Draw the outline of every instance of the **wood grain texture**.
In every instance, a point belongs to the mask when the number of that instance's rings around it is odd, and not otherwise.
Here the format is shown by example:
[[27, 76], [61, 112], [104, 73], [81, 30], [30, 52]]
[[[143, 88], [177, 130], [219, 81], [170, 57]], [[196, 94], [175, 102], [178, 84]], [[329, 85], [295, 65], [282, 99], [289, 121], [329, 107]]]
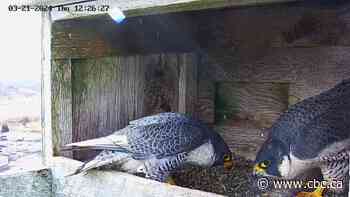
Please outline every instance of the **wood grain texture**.
[[[72, 78], [73, 100], [73, 141], [75, 142], [103, 136], [110, 134], [118, 128], [116, 117], [117, 115], [115, 111], [116, 99], [116, 87], [114, 87], [117, 76], [116, 58], [109, 58], [78, 60], [72, 60]], [[73, 155], [76, 158], [90, 157], [94, 154], [87, 154], [83, 152], [78, 152]]]
[[244, 64], [236, 64], [236, 66], [229, 65], [224, 62], [219, 62], [219, 60], [215, 59], [211, 69], [213, 75], [217, 81], [255, 82], [290, 83], [290, 95], [294, 96], [300, 99], [304, 99], [330, 88], [344, 79], [350, 77], [350, 71], [347, 63], [350, 61], [350, 47], [321, 47], [319, 48], [283, 48], [270, 51], [269, 54], [259, 60]]
[[348, 13], [344, 11], [344, 6], [337, 6], [330, 8], [324, 8], [301, 4], [249, 7], [238, 9], [208, 10], [137, 17], [130, 17], [121, 24], [117, 24], [106, 16], [60, 21], [55, 22], [53, 26], [53, 57], [58, 58], [87, 58], [126, 54], [128, 55], [173, 52], [188, 52], [202, 50], [207, 52], [210, 56], [219, 58], [223, 61], [232, 62], [232, 58], [241, 63], [257, 60], [266, 55], [272, 48], [297, 47], [342, 46], [349, 46], [350, 40], [350, 18]]
[[52, 52], [51, 42], [52, 38], [52, 27], [51, 12], [42, 12], [41, 23], [41, 50], [42, 48], [41, 57], [41, 121], [43, 140], [43, 165], [50, 165], [53, 156], [52, 135], [52, 114], [51, 105], [52, 107], [51, 98], [52, 90], [51, 81], [52, 83], [51, 76]]
[[[152, 55], [145, 55], [109, 57], [92, 59], [76, 59], [72, 60], [72, 89], [73, 105], [72, 109], [73, 117], [73, 141], [80, 141], [107, 135], [126, 126], [130, 120], [134, 120], [143, 116], [169, 111], [179, 111], [180, 107], [180, 100], [186, 101], [186, 105], [190, 110], [185, 109], [185, 112], [195, 112], [195, 102], [197, 93], [197, 89], [191, 86], [196, 83], [195, 73], [198, 61], [196, 54], [154, 54]], [[92, 153], [79, 152], [74, 154], [75, 158], [81, 159], [85, 159], [95, 155]], [[187, 79], [182, 81], [181, 73], [186, 74]], [[186, 93], [182, 94], [183, 90], [179, 86], [185, 87]]]
[[[190, 97], [197, 97], [194, 114], [206, 122], [213, 124], [216, 118], [214, 112], [217, 107], [217, 96], [220, 83], [245, 82], [252, 85], [238, 87], [238, 92], [234, 87], [227, 87], [231, 93], [241, 98], [236, 107], [242, 112], [239, 117], [248, 119], [258, 129], [270, 125], [288, 105], [317, 94], [331, 87], [343, 79], [350, 77], [350, 70], [347, 65], [350, 60], [349, 38], [350, 26], [350, 15], [346, 10], [347, 6], [321, 7], [299, 2], [299, 4], [252, 7], [237, 9], [209, 10], [129, 18], [121, 25], [117, 25], [106, 16], [102, 16], [76, 20], [59, 21], [54, 24], [53, 53], [55, 58], [99, 58], [108, 56], [121, 57], [117, 60], [111, 59], [112, 68], [102, 68], [96, 71], [96, 75], [89, 74], [87, 78], [89, 94], [85, 93], [78, 99], [82, 104], [73, 106], [90, 109], [78, 109], [82, 125], [104, 125], [99, 128], [119, 128], [126, 124], [128, 120], [142, 114], [151, 114], [164, 111], [180, 111], [193, 113], [193, 101]], [[181, 56], [176, 55], [200, 50], [201, 55], [197, 68], [181, 65]], [[242, 140], [248, 137], [249, 131], [233, 125], [233, 137]], [[254, 144], [259, 136], [255, 135], [250, 143], [243, 143], [242, 147], [253, 147], [244, 149], [246, 154], [251, 156], [256, 148]], [[281, 92], [270, 90], [267, 85], [290, 84]], [[99, 82], [107, 72], [115, 73], [111, 82]], [[111, 110], [105, 115], [100, 115], [99, 120], [93, 110]], [[136, 95], [141, 99], [117, 97], [121, 95]], [[199, 82], [193, 83], [194, 76], [196, 68]], [[109, 123], [95, 123], [106, 118], [111, 119]], [[119, 106], [120, 112], [115, 111], [114, 106]], [[129, 64], [128, 68], [116, 66]], [[139, 91], [144, 87], [144, 94], [139, 94]], [[90, 139], [97, 134], [88, 134]], [[85, 98], [91, 102], [83, 104]], [[230, 144], [231, 136], [226, 138]], [[145, 76], [136, 74], [144, 72]], [[118, 123], [113, 122], [112, 119], [117, 119]], [[95, 63], [102, 66], [106, 63]], [[96, 81], [88, 81], [91, 77]], [[103, 84], [95, 88], [95, 84]], [[135, 105], [135, 109], [130, 105]]]
[[147, 115], [163, 112], [178, 111], [179, 107], [178, 103], [179, 101], [179, 63], [180, 65], [179, 59], [182, 55], [173, 54], [159, 54], [151, 55], [147, 56], [147, 62], [145, 66], [145, 106]]
[[288, 91], [289, 85], [285, 83], [256, 83], [252, 82], [248, 83], [240, 82], [218, 82], [216, 86], [215, 111], [216, 123], [214, 128], [220, 133], [233, 152], [248, 159], [254, 159], [257, 152], [266, 137], [267, 133], [265, 128], [269, 128], [288, 107]]
[[227, 125], [235, 125], [236, 120], [249, 120], [252, 124], [257, 125], [261, 128], [266, 128], [271, 126], [276, 120], [288, 107], [288, 84], [268, 83], [226, 83], [217, 83], [216, 110], [217, 123], [221, 123]]
[[[56, 60], [52, 61], [52, 68], [51, 72], [52, 80], [52, 132], [53, 148], [54, 156], [60, 155], [60, 147], [66, 144], [72, 143], [72, 136], [73, 132], [72, 127], [72, 100], [71, 61], [70, 59], [64, 59], [62, 60]], [[73, 155], [69, 152], [63, 152], [60, 156], [71, 157]]]
[[196, 110], [196, 106], [198, 90], [198, 61], [195, 54], [188, 54], [190, 55], [182, 56], [179, 60], [180, 71], [179, 84], [179, 112], [184, 113], [190, 115], [195, 118], [197, 117]]
[[262, 144], [266, 138], [268, 134], [268, 132], [254, 125], [254, 122], [246, 121], [236, 121], [236, 125], [232, 126], [215, 126], [214, 129], [222, 136], [229, 147], [233, 153], [251, 160], [255, 160], [257, 152]]
[[216, 90], [215, 83], [209, 80], [199, 80], [198, 83], [198, 88], [196, 104], [195, 109], [195, 113], [199, 119], [206, 123], [212, 126], [215, 122], [215, 98]]

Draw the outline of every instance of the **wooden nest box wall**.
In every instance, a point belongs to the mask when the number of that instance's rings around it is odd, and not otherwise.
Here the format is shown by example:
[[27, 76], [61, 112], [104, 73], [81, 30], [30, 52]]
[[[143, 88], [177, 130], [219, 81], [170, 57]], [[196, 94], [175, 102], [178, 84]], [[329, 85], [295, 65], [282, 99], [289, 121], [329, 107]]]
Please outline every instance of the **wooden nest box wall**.
[[[266, 137], [270, 125], [292, 104], [331, 87], [341, 80], [350, 76], [349, 64], [350, 60], [349, 35], [350, 13], [342, 12], [343, 7], [338, 6], [326, 7], [297, 3], [252, 7], [215, 9], [130, 17], [119, 25], [105, 15], [58, 21], [54, 22], [52, 28], [52, 118], [54, 155], [72, 156], [71, 153], [60, 153], [60, 147], [69, 143], [107, 135], [127, 125], [128, 121], [147, 115], [169, 111], [187, 113], [205, 122], [221, 133], [234, 152], [253, 160], [257, 149]], [[75, 158], [83, 159], [91, 156], [84, 152], [74, 153]]]

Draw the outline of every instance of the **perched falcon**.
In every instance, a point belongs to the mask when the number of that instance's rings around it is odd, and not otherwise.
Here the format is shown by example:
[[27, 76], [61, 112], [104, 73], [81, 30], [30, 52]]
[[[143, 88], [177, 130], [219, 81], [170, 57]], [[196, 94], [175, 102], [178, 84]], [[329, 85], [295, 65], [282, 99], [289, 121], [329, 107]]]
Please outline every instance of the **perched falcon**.
[[[341, 181], [344, 189], [349, 179], [349, 164], [350, 142], [350, 78], [340, 83], [333, 88], [318, 95], [304, 100], [294, 105], [278, 119], [270, 129], [270, 135], [259, 151], [256, 158], [254, 169], [255, 174], [269, 176], [283, 177], [289, 179], [296, 178], [311, 168], [320, 168], [324, 179], [329, 185], [333, 179], [333, 184]], [[321, 196], [325, 188], [318, 188], [313, 192], [300, 192], [297, 196]], [[340, 188], [336, 189], [331, 189], [337, 192], [342, 192]]]
[[65, 145], [72, 148], [89, 148], [103, 151], [92, 160], [84, 164], [75, 174], [86, 171], [90, 169], [110, 164], [121, 166], [121, 170], [131, 173], [144, 173], [147, 178], [163, 182], [171, 182], [170, 176], [173, 171], [180, 168], [185, 164], [189, 164], [207, 167], [222, 165], [226, 168], [232, 168], [232, 163], [231, 152], [226, 144], [219, 134], [213, 131], [200, 122], [196, 120], [191, 119], [185, 115], [177, 113], [162, 113], [145, 117], [130, 122], [128, 126], [105, 137]]

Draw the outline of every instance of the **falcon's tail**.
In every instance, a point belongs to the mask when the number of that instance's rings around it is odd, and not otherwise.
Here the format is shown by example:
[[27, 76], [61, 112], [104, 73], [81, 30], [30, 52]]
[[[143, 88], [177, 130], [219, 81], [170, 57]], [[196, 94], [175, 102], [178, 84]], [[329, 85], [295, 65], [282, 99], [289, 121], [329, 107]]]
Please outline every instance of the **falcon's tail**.
[[73, 173], [66, 176], [71, 176], [82, 173], [86, 172], [89, 170], [94, 169], [99, 167], [108, 165], [113, 163], [115, 165], [124, 163], [124, 160], [127, 160], [130, 156], [129, 154], [116, 152], [110, 151], [103, 151], [93, 159], [85, 163], [81, 166]]
[[120, 152], [128, 152], [127, 148], [128, 146], [128, 141], [127, 137], [123, 131], [122, 129], [119, 133], [119, 131], [112, 134], [108, 136], [89, 140], [73, 143], [65, 145], [65, 147], [61, 149], [61, 150], [65, 151], [70, 150], [89, 149], [102, 150], [114, 150]]

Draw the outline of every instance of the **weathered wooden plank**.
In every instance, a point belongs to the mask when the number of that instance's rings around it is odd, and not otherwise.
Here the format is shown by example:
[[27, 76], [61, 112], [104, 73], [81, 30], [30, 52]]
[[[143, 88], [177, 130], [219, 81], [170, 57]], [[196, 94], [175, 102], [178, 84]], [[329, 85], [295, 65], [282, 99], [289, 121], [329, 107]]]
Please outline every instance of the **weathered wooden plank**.
[[237, 120], [249, 120], [253, 124], [260, 128], [264, 128], [270, 127], [275, 120], [288, 108], [288, 92], [289, 88], [288, 84], [268, 83], [233, 83], [223, 82], [217, 84], [216, 105], [216, 117], [217, 123], [228, 125], [235, 125]]
[[126, 54], [126, 55], [145, 54], [168, 52], [187, 52], [201, 49], [208, 52], [212, 56], [226, 57], [226, 62], [232, 62], [232, 57], [236, 61], [244, 62], [258, 59], [268, 54], [269, 50], [275, 48], [294, 47], [349, 46], [350, 40], [350, 15], [342, 12], [343, 6], [326, 9], [313, 6], [305, 6], [301, 4], [291, 6], [281, 5], [243, 8], [239, 9], [211, 10], [168, 14], [130, 18], [121, 24], [117, 24], [106, 16], [102, 16], [77, 20], [58, 21], [53, 24], [53, 57], [58, 58], [87, 58]]
[[348, 63], [350, 60], [350, 47], [321, 47], [319, 48], [283, 48], [271, 50], [268, 55], [258, 60], [253, 60], [248, 63], [244, 63], [240, 64], [232, 58], [230, 63], [219, 58], [212, 59], [209, 69], [216, 81], [256, 82], [270, 82], [274, 83], [278, 82], [285, 83], [290, 83], [290, 95], [299, 99], [300, 100], [319, 93], [329, 88], [330, 88], [343, 79], [350, 77], [350, 71], [348, 68]]
[[289, 84], [268, 83], [241, 83], [219, 82], [217, 85], [217, 91], [215, 100], [216, 114], [216, 122], [215, 127], [222, 135], [225, 141], [234, 152], [249, 159], [254, 159], [258, 149], [264, 140], [267, 134], [265, 128], [269, 128], [288, 107], [288, 96]]
[[215, 123], [215, 98], [216, 90], [215, 83], [209, 80], [199, 80], [198, 82], [197, 101], [196, 99], [195, 113], [197, 117], [198, 118], [204, 122], [207, 123], [211, 125]]
[[53, 56], [56, 58], [86, 58], [121, 55], [126, 55], [149, 54], [171, 52], [187, 52], [192, 51], [197, 45], [193, 36], [195, 30], [195, 26], [191, 25], [189, 18], [181, 15], [175, 18], [171, 15], [161, 16], [152, 16], [144, 18], [132, 18], [121, 25], [117, 25], [111, 20], [102, 18], [81, 20], [64, 21], [54, 23], [53, 36]]
[[43, 139], [43, 161], [45, 165], [49, 165], [53, 154], [52, 138], [51, 111], [51, 80], [51, 57], [52, 59], [51, 52], [51, 41], [52, 37], [51, 30], [52, 25], [51, 16], [51, 12], [42, 12], [42, 25], [41, 30], [42, 28], [41, 37], [42, 37], [41, 44], [42, 48], [41, 71], [42, 75], [41, 76], [41, 86], [42, 84], [41, 91], [41, 120]]
[[179, 112], [191, 115], [193, 117], [197, 117], [196, 110], [198, 86], [198, 60], [196, 56], [196, 54], [187, 54], [182, 56], [181, 57], [179, 61], [180, 72], [179, 81]]
[[255, 126], [254, 127], [255, 122], [245, 121], [235, 121], [236, 125], [230, 126], [215, 126], [214, 129], [222, 136], [229, 147], [233, 153], [242, 156], [247, 159], [254, 160], [256, 156], [257, 152], [264, 141], [268, 135], [268, 131]]
[[[117, 71], [116, 60], [113, 56], [109, 58], [79, 60], [72, 60], [72, 79], [73, 101], [72, 114], [73, 112], [73, 141], [80, 141], [107, 135], [119, 128], [116, 121], [116, 114], [114, 110], [116, 101], [116, 87], [114, 87], [117, 76]], [[75, 157], [80, 157], [77, 155], [84, 155], [84, 152], [74, 154]]]
[[[107, 135], [126, 126], [130, 120], [161, 112], [174, 111], [179, 111], [180, 107], [180, 100], [184, 101], [182, 108], [185, 112], [193, 113], [196, 111], [197, 87], [197, 56], [191, 53], [179, 54], [166, 53], [162, 54], [127, 56], [110, 57], [91, 59], [72, 59], [72, 92], [73, 135], [73, 141], [80, 141]], [[90, 157], [91, 155], [82, 152], [75, 154], [75, 157], [81, 159]], [[186, 77], [185, 81], [181, 81], [181, 69], [186, 72], [182, 77]], [[180, 86], [186, 87], [184, 91]], [[181, 94], [183, 90], [185, 93]]]
[[116, 103], [115, 110], [116, 114], [116, 119], [118, 122], [117, 128], [119, 129], [127, 125], [129, 121], [140, 117], [145, 114], [144, 105], [144, 94], [145, 84], [144, 69], [146, 69], [144, 66], [143, 57], [139, 56], [132, 56], [128, 57], [117, 57], [117, 82], [115, 83], [116, 91]]
[[[54, 155], [60, 155], [60, 147], [66, 144], [72, 143], [72, 136], [73, 132], [72, 127], [72, 83], [71, 76], [72, 78], [71, 69], [71, 59], [63, 59], [61, 60], [53, 60], [52, 63], [52, 119], [52, 129], [53, 147]], [[60, 156], [72, 157], [72, 154], [68, 152], [63, 152]]]
[[169, 53], [171, 54], [162, 54], [150, 55], [145, 57], [145, 65], [146, 69], [145, 76], [146, 80], [145, 85], [145, 101], [146, 115], [155, 114], [161, 112], [178, 111], [179, 89], [179, 59], [182, 55], [175, 54]]

